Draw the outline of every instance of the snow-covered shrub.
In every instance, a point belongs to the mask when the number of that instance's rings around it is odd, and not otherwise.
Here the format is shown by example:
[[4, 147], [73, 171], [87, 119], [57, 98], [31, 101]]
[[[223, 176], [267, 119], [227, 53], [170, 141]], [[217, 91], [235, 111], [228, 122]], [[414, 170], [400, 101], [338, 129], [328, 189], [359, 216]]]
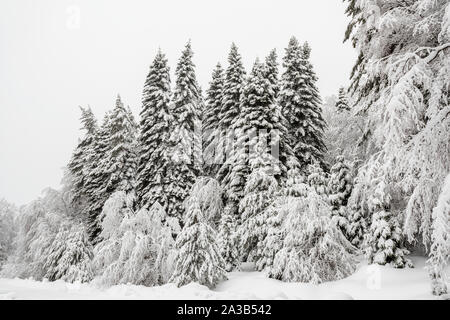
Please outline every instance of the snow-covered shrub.
[[61, 206], [55, 204], [56, 195], [52, 192], [51, 194], [47, 193], [41, 198], [22, 208], [17, 218], [18, 231], [15, 240], [16, 243], [14, 252], [2, 270], [2, 275], [6, 277], [14, 277], [27, 278], [31, 277], [37, 280], [43, 279], [46, 274], [45, 265], [47, 250], [52, 244], [62, 224], [67, 222], [68, 217], [64, 213], [52, 211], [56, 208]]
[[131, 284], [151, 286], [161, 284], [166, 282], [171, 272], [170, 260], [172, 259], [173, 242], [171, 229], [162, 222], [166, 215], [162, 207], [157, 202], [148, 210], [142, 209], [135, 213], [127, 204], [127, 194], [121, 191], [115, 193], [106, 202], [102, 213], [103, 219], [101, 236], [103, 240], [94, 248], [94, 264], [100, 285]]
[[226, 278], [224, 269], [225, 263], [220, 253], [217, 238], [217, 234], [211, 226], [201, 209], [199, 200], [194, 196], [190, 196], [185, 204], [185, 208], [186, 214], [184, 222], [184, 226], [176, 241], [177, 254], [175, 270], [170, 281], [175, 283], [179, 287], [194, 282], [213, 288], [222, 280]]
[[17, 213], [17, 209], [12, 205], [0, 198], [0, 270], [2, 265], [12, 253], [13, 249], [13, 242], [16, 231], [16, 227], [15, 220]]
[[430, 252], [430, 257], [428, 261], [429, 265], [429, 271], [432, 282], [432, 293], [435, 295], [447, 294], [446, 276], [444, 273], [444, 269], [448, 264], [450, 260], [450, 175], [448, 175], [445, 181], [436, 206], [433, 211], [433, 223], [432, 244]]
[[304, 282], [319, 283], [341, 279], [351, 274], [355, 270], [356, 262], [352, 253], [354, 249], [331, 219], [331, 209], [321, 195], [317, 194], [313, 188], [303, 184], [302, 189], [308, 190], [305, 197], [289, 197], [283, 207], [286, 216], [282, 224], [282, 233], [284, 238], [281, 250], [276, 254], [273, 265], [269, 272], [269, 276], [287, 282]]
[[223, 193], [222, 188], [217, 180], [209, 177], [199, 177], [194, 184], [191, 189], [190, 196], [195, 196], [198, 200], [202, 211], [205, 215], [205, 218], [210, 222], [212, 226], [216, 229], [219, 224], [223, 210], [223, 202], [222, 197]]
[[93, 257], [93, 249], [85, 229], [80, 225], [73, 225], [75, 226], [62, 227], [56, 236], [53, 242], [46, 252], [44, 267], [46, 271], [45, 278], [52, 281], [61, 279], [68, 282], [90, 282], [93, 278], [93, 271], [91, 261]]
[[311, 187], [315, 189], [316, 193], [324, 197], [324, 198], [327, 197], [328, 193], [328, 180], [326, 174], [321, 167], [318, 162], [314, 162], [314, 163], [308, 166], [308, 175], [307, 179], [308, 183]]
[[218, 236], [219, 240], [218, 244], [220, 249], [221, 256], [223, 257], [225, 264], [225, 270], [228, 272], [232, 271], [239, 263], [239, 249], [238, 251], [239, 240], [237, 230], [237, 226], [232, 207], [230, 206], [226, 206], [222, 215], [219, 227], [219, 231]]

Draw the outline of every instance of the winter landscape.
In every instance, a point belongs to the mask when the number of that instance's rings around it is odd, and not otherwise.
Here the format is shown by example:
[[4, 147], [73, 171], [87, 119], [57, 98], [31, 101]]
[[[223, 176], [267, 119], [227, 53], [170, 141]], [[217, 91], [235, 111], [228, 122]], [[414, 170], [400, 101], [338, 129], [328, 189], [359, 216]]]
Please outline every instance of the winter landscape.
[[[285, 35], [284, 47], [257, 53], [248, 66], [239, 42], [230, 41], [209, 75], [208, 83], [200, 82], [195, 36], [173, 45], [179, 48], [176, 60], [170, 60], [163, 47], [152, 46], [139, 89], [140, 105], [128, 106], [125, 97], [112, 91], [108, 110], [101, 115], [94, 105], [81, 105], [77, 110], [81, 129], [72, 141], [63, 141], [73, 149], [65, 161], [60, 185], [46, 188], [38, 198], [19, 204], [0, 199], [0, 299], [441, 299], [449, 299], [450, 267], [450, 0], [344, 0], [333, 14], [346, 20], [348, 27], [338, 31], [339, 37], [355, 54], [333, 95], [322, 94], [320, 78], [334, 77], [335, 69], [316, 72], [314, 41], [294, 32]], [[13, 90], [1, 94], [2, 110], [14, 94]], [[10, 189], [6, 179], [0, 177], [0, 197]], [[259, 8], [266, 15], [274, 2], [269, 0]], [[2, 129], [0, 143], [5, 143], [12, 136]], [[6, 109], [1, 111], [0, 121], [11, 120]], [[332, 50], [324, 56], [335, 65]], [[49, 113], [43, 126], [55, 121]], [[96, 89], [77, 87], [94, 95]], [[215, 7], [208, 6], [204, 12], [215, 12]], [[70, 100], [70, 109], [81, 103]], [[294, 8], [306, 8], [302, 0]], [[255, 1], [249, 8], [258, 11]], [[118, 62], [125, 66], [129, 57]], [[6, 32], [0, 35], [7, 44]], [[263, 36], [252, 41], [267, 41]]]

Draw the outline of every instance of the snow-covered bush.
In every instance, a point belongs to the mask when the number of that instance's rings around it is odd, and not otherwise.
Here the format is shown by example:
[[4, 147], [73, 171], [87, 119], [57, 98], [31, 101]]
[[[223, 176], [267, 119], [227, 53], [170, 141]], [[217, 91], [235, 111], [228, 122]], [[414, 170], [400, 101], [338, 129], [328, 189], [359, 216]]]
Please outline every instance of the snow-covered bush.
[[321, 167], [318, 162], [314, 162], [314, 163], [308, 166], [308, 175], [307, 179], [309, 186], [315, 189], [316, 193], [326, 198], [328, 194], [328, 180], [326, 174]]
[[44, 267], [46, 271], [45, 278], [52, 281], [61, 279], [68, 282], [90, 282], [93, 278], [93, 271], [91, 263], [93, 256], [93, 249], [91, 243], [89, 242], [87, 233], [83, 226], [79, 225], [62, 227], [56, 236], [53, 242], [46, 252]]
[[205, 215], [205, 217], [211, 224], [215, 229], [218, 227], [221, 217], [223, 210], [223, 202], [222, 197], [223, 193], [222, 188], [217, 180], [209, 177], [199, 177], [196, 181], [192, 187], [190, 195], [197, 197], [200, 205], [201, 210]]
[[22, 208], [17, 217], [17, 222], [18, 228], [15, 240], [15, 249], [12, 255], [2, 270], [2, 275], [6, 277], [14, 277], [27, 278], [31, 277], [37, 280], [43, 279], [46, 274], [45, 262], [47, 255], [47, 250], [52, 244], [62, 224], [68, 223], [68, 218], [64, 212], [53, 211], [63, 206], [59, 202], [54, 200], [61, 198], [55, 196], [55, 192], [46, 192], [44, 196]]
[[16, 227], [15, 220], [17, 213], [17, 209], [12, 205], [0, 198], [0, 271], [2, 265], [12, 253], [13, 249], [13, 242], [16, 231]]
[[219, 240], [218, 244], [220, 249], [221, 256], [223, 257], [225, 264], [225, 270], [228, 272], [232, 271], [239, 263], [239, 249], [238, 251], [239, 240], [237, 230], [237, 226], [232, 207], [227, 205], [224, 210], [221, 219], [219, 227], [219, 235], [218, 233]]
[[304, 282], [319, 283], [341, 279], [351, 274], [355, 270], [356, 262], [352, 253], [354, 249], [331, 219], [331, 210], [329, 206], [321, 196], [315, 192], [314, 188], [304, 185], [301, 187], [307, 190], [307, 195], [303, 197], [291, 198], [287, 200], [284, 206], [286, 217], [282, 225], [282, 231], [284, 238], [281, 250], [276, 254], [273, 266], [269, 272], [269, 276], [287, 282]]
[[199, 200], [194, 196], [190, 196], [185, 204], [185, 208], [186, 214], [182, 231], [178, 236], [176, 242], [177, 253], [175, 271], [170, 281], [175, 283], [179, 287], [194, 282], [213, 288], [222, 280], [226, 278], [224, 269], [225, 263], [221, 255], [217, 239], [217, 234], [211, 226], [201, 209]]
[[104, 218], [102, 224], [102, 231], [100, 235], [103, 240], [94, 248], [94, 266], [98, 277], [97, 281], [102, 285], [131, 284], [151, 286], [165, 283], [170, 275], [172, 267], [170, 266], [173, 255], [173, 245], [172, 230], [162, 222], [166, 215], [162, 207], [157, 202], [148, 210], [142, 209], [135, 213], [127, 204], [127, 194], [121, 191], [112, 195], [105, 204], [102, 214]]
[[443, 269], [449, 264], [450, 258], [450, 175], [448, 175], [442, 188], [441, 194], [440, 194], [437, 205], [433, 211], [433, 223], [432, 244], [430, 252], [429, 267], [428, 268], [432, 282], [432, 293], [435, 295], [447, 294], [446, 276]]

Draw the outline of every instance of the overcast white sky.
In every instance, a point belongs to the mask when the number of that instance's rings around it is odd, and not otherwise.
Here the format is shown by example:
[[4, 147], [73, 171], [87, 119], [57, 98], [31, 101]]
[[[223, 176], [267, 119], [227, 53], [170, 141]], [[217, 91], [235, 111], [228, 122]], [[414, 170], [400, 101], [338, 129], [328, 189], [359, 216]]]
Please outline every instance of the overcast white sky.
[[273, 47], [282, 55], [290, 37], [294, 35], [301, 41], [309, 41], [312, 47], [312, 61], [320, 80], [318, 86], [323, 97], [336, 93], [340, 85], [348, 83], [348, 77], [356, 55], [350, 45], [341, 43], [347, 22], [342, 0], [163, 0], [155, 1], [119, 0], [0, 0], [0, 197], [20, 205], [35, 199], [46, 186], [58, 187], [62, 176], [62, 169], [68, 161], [80, 135], [78, 105], [90, 105], [100, 119], [105, 111], [113, 106], [116, 94], [120, 93], [125, 103], [130, 105], [135, 114], [139, 113], [142, 87], [150, 64], [159, 46], [166, 53], [173, 72], [179, 55], [188, 39], [192, 40], [199, 83], [206, 89], [212, 69], [218, 61], [225, 63], [231, 42], [236, 41], [248, 70], [257, 56], [264, 57]]

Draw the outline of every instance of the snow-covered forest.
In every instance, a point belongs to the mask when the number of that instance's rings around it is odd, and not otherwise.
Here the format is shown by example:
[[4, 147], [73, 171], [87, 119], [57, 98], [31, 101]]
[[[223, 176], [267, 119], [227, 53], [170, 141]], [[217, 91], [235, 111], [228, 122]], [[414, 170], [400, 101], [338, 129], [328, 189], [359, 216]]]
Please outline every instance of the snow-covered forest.
[[82, 134], [66, 168], [60, 190], [46, 189], [40, 198], [20, 208], [0, 200], [0, 278], [11, 278], [88, 283], [102, 289], [128, 284], [152, 287], [173, 284], [179, 287], [197, 283], [214, 290], [230, 277], [250, 265], [262, 276], [284, 282], [322, 285], [354, 275], [360, 263], [408, 270], [415, 267], [415, 256], [425, 257], [431, 293], [436, 296], [448, 296], [450, 248], [450, 6], [449, 0], [345, 0], [351, 21], [344, 37], [358, 51], [349, 86], [343, 87], [333, 96], [322, 99], [317, 84], [318, 78], [311, 60], [315, 48], [292, 37], [283, 52], [273, 51], [262, 53], [250, 70], [245, 70], [238, 44], [231, 44], [226, 65], [218, 64], [212, 72], [209, 87], [202, 90], [197, 79], [194, 59], [195, 39], [187, 43], [176, 62], [169, 62], [162, 49], [157, 50], [144, 81], [140, 114], [136, 116], [119, 95], [102, 119], [97, 119], [90, 106], [80, 107]]

